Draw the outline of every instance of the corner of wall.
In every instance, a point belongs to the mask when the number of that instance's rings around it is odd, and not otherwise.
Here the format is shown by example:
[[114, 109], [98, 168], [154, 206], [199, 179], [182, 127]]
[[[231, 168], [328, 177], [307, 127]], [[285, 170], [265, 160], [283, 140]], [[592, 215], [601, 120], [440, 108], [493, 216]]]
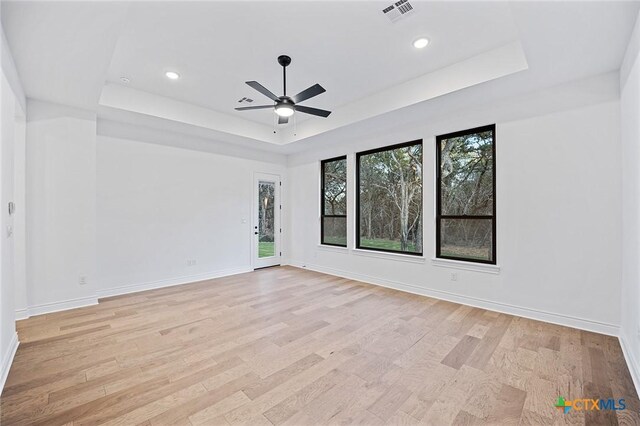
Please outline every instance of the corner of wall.
[[640, 360], [636, 359], [634, 353], [631, 349], [626, 337], [625, 333], [621, 332], [619, 338], [621, 348], [632, 379], [634, 385], [636, 389], [637, 394], [640, 395]]
[[[18, 201], [13, 197], [17, 195], [15, 191], [16, 177], [19, 172], [16, 168], [17, 145], [20, 135], [24, 136], [25, 127], [19, 123], [18, 118], [23, 119], [26, 108], [26, 100], [23, 88], [3, 29], [0, 23], [0, 76], [2, 88], [2, 119], [2, 145], [0, 149], [3, 153], [2, 166], [2, 175], [0, 179], [3, 183], [3, 205], [9, 201]], [[14, 248], [5, 247], [1, 257], [5, 262], [0, 284], [0, 296], [2, 303], [0, 310], [2, 314], [0, 332], [0, 394], [4, 386], [18, 346], [18, 338], [15, 326], [15, 283], [14, 274], [12, 269], [14, 265], [6, 269], [6, 259], [10, 258], [7, 252], [14, 252]], [[15, 219], [2, 214], [2, 230], [7, 224], [16, 225]]]
[[64, 105], [32, 98], [26, 99], [27, 105], [27, 120], [28, 122], [46, 119], [67, 117], [88, 120], [97, 122], [97, 116], [96, 112]]
[[620, 67], [620, 88], [623, 89], [628, 79], [635, 62], [640, 54], [640, 11], [639, 11], [633, 31], [622, 63]]
[[640, 125], [637, 118], [640, 113], [640, 11], [620, 69], [620, 92], [621, 102], [620, 106], [622, 157], [622, 228], [624, 238], [622, 242], [622, 291], [620, 303], [621, 321], [620, 342], [627, 364], [638, 394], [640, 394], [640, 268], [637, 262], [640, 248], [640, 240], [638, 232], [640, 228], [640, 177], [638, 173], [640, 146]]
[[96, 268], [95, 264], [96, 236], [95, 232], [96, 214], [95, 188], [96, 176], [96, 117], [94, 112], [78, 109], [56, 104], [29, 99], [27, 104], [26, 193], [27, 263], [28, 314], [33, 315], [95, 303]]
[[2, 70], [16, 96], [18, 101], [22, 107], [23, 110], [26, 111], [26, 98], [12, 54], [1, 23], [0, 24], [1, 39], [0, 54], [0, 59]]
[[11, 366], [19, 344], [18, 336], [17, 333], [14, 333], [10, 344], [2, 358], [2, 363], [0, 367], [0, 396], [1, 394], [7, 379]]

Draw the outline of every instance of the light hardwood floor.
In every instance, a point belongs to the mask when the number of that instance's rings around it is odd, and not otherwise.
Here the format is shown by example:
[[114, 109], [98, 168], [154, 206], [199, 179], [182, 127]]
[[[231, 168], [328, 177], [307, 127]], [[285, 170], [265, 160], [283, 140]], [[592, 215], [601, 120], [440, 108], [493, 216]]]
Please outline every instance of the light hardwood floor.
[[[640, 424], [640, 405], [617, 340], [614, 338], [405, 293], [291, 267], [280, 267], [209, 281], [104, 299], [95, 306], [35, 317], [17, 323], [21, 343], [1, 398], [1, 425], [90, 425], [94, 424], [195, 425], [418, 424], [447, 425]], [[626, 398], [627, 410], [561, 413], [553, 406], [557, 398]]]

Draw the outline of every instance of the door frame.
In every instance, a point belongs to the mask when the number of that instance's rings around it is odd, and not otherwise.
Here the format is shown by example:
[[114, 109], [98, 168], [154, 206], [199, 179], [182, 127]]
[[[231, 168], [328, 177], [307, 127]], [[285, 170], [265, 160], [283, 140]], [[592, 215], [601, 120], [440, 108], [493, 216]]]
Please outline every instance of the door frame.
[[[253, 270], [257, 269], [280, 265], [282, 257], [282, 230], [281, 226], [282, 220], [281, 188], [282, 182], [280, 174], [271, 173], [263, 173], [255, 172], [253, 176], [252, 225], [250, 229], [251, 235], [251, 263]], [[262, 259], [258, 258], [259, 252], [257, 228], [259, 224], [258, 186], [260, 181], [275, 182], [274, 201], [274, 240], [275, 256]]]

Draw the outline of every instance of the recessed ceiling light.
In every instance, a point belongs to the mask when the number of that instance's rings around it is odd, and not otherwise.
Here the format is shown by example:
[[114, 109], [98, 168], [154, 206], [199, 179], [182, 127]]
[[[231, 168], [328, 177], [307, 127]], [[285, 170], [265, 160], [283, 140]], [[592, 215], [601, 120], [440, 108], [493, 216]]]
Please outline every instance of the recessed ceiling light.
[[425, 47], [429, 44], [429, 39], [422, 37], [423, 38], [419, 38], [414, 41], [413, 42], [413, 46], [418, 49], [421, 49]]
[[130, 82], [130, 79], [126, 77], [125, 78], [124, 76], [120, 78], [121, 82], [127, 84]]
[[172, 80], [176, 80], [180, 78], [180, 76], [177, 72], [171, 71], [167, 71], [165, 74], [167, 78], [171, 79]]

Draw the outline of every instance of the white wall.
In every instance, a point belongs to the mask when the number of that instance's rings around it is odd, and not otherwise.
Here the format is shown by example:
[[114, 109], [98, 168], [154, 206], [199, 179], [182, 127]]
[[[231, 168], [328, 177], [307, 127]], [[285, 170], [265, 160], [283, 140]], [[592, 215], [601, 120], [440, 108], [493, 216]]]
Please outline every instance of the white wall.
[[[103, 130], [117, 134], [121, 137], [99, 135], [95, 113], [50, 103], [28, 100], [26, 164], [27, 242], [26, 289], [17, 294], [18, 314], [22, 318], [43, 313], [96, 303], [99, 297], [203, 279], [251, 270], [253, 173], [257, 172], [279, 174], [286, 189], [286, 163], [282, 155], [232, 151], [246, 158], [205, 151], [204, 141], [186, 137], [174, 143], [185, 147], [168, 146], [171, 134], [128, 126], [107, 125]], [[283, 223], [286, 223], [286, 190], [283, 190]], [[133, 140], [133, 136], [142, 136], [145, 141]], [[186, 260], [196, 260], [196, 265], [188, 265]], [[219, 151], [220, 147], [212, 143], [211, 149]], [[158, 143], [150, 143], [155, 134]], [[122, 138], [131, 133], [132, 139]], [[265, 158], [261, 162], [251, 158]]]
[[[619, 323], [621, 236], [621, 195], [619, 102], [615, 101], [515, 121], [477, 121], [475, 113], [459, 114], [445, 123], [416, 124], [379, 136], [341, 138], [332, 148], [291, 158], [290, 179], [291, 183], [292, 217], [291, 247], [293, 264], [415, 292], [564, 324], [616, 334]], [[319, 159], [420, 138], [424, 139], [425, 183], [425, 261], [376, 255], [366, 256], [361, 251], [318, 248], [319, 234]], [[452, 269], [431, 264], [435, 251], [434, 187], [435, 135], [491, 123], [496, 122], [497, 174], [497, 238], [499, 274]], [[354, 181], [349, 186], [349, 216], [354, 219]], [[457, 281], [451, 281], [451, 272], [457, 272]]]
[[[286, 189], [285, 164], [270, 163], [181, 148], [105, 136], [99, 136], [97, 150], [97, 250], [99, 294], [103, 296], [247, 271], [251, 269], [253, 172], [280, 174]], [[187, 259], [197, 260], [195, 265], [187, 265]], [[286, 200], [283, 204], [286, 212]]]
[[640, 174], [638, 170], [640, 165], [640, 14], [621, 70], [621, 97], [622, 169], [623, 206], [622, 210], [623, 240], [621, 339], [636, 386], [640, 390]]
[[26, 257], [26, 114], [19, 102], [16, 102], [14, 160], [14, 193], [13, 200], [16, 206], [16, 211], [12, 217], [13, 221], [14, 259], [14, 279], [15, 301], [16, 319], [20, 319], [20, 313], [25, 311], [29, 303], [28, 299], [26, 277], [27, 272]]
[[[2, 325], [0, 329], [0, 354], [3, 362], [11, 356], [12, 346], [11, 342], [15, 334], [14, 286], [13, 263], [14, 254], [13, 249], [13, 239], [8, 233], [8, 228], [12, 227], [13, 219], [4, 208], [13, 198], [14, 171], [13, 162], [14, 132], [15, 99], [3, 72], [0, 77], [1, 104], [0, 108], [1, 120], [0, 173], [0, 205], [2, 209], [0, 213], [0, 321]], [[0, 377], [0, 379], [4, 384], [4, 377]]]
[[[2, 28], [0, 27], [2, 37], [0, 51], [1, 62], [0, 85], [0, 237], [0, 393], [8, 374], [18, 343], [15, 325], [15, 317], [16, 295], [24, 288], [24, 244], [25, 240], [24, 225], [25, 212], [24, 195], [24, 140], [25, 134], [23, 106], [25, 102], [23, 91]], [[7, 206], [10, 201], [15, 202], [17, 207], [15, 214], [9, 215]]]
[[[95, 242], [96, 196], [96, 119], [93, 113], [30, 100], [27, 107], [27, 280], [30, 315], [83, 305], [95, 302], [96, 258]], [[85, 277], [86, 285], [80, 285], [80, 277]]]

